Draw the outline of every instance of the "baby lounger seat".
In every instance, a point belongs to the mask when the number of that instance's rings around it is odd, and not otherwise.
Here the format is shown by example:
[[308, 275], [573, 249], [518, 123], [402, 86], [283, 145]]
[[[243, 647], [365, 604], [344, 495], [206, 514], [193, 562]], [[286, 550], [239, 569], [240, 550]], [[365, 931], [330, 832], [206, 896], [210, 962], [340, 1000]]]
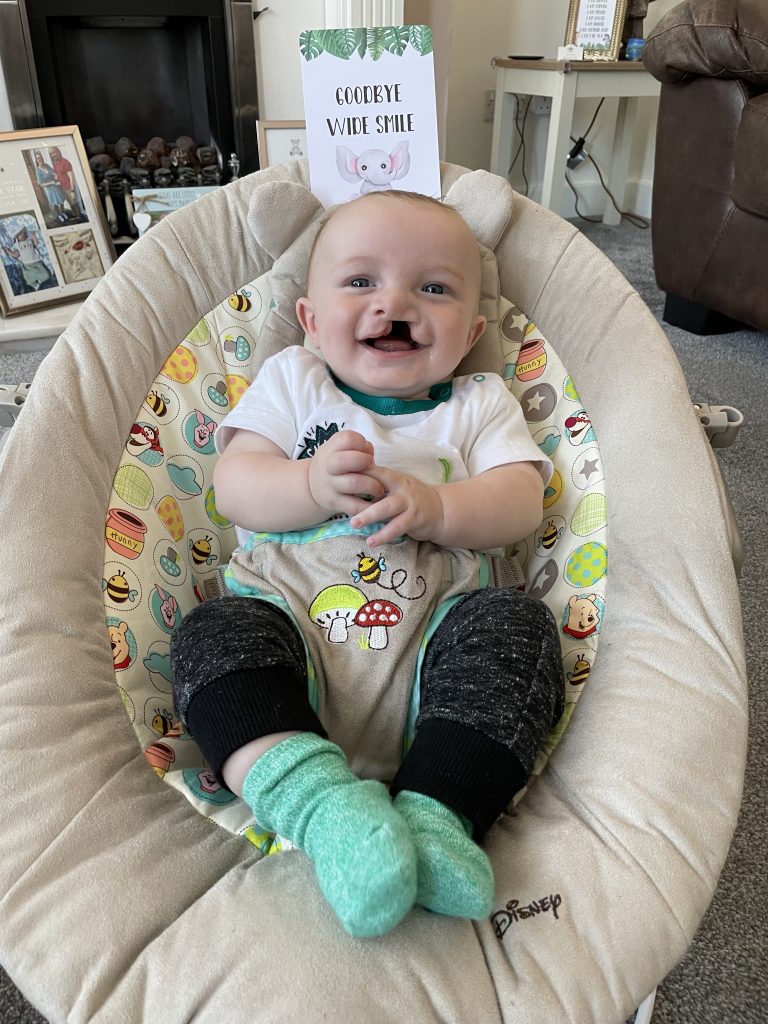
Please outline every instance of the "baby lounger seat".
[[[391, 1021], [623, 1021], [683, 954], [712, 896], [737, 817], [746, 741], [745, 673], [728, 513], [716, 467], [665, 336], [624, 278], [573, 226], [517, 195], [499, 233], [493, 227], [496, 204], [510, 202], [506, 183], [492, 176], [445, 165], [442, 184], [497, 259], [501, 290], [526, 316], [493, 299], [517, 330], [530, 317], [542, 332], [519, 330], [531, 347], [515, 361], [515, 331], [504, 331], [519, 396], [540, 379], [543, 352], [566, 368], [557, 397], [592, 419], [604, 481], [561, 522], [555, 508], [530, 546], [547, 552], [567, 526], [578, 538], [550, 590], [592, 600], [601, 620], [599, 656], [589, 624], [567, 621], [566, 678], [575, 693], [590, 676], [571, 724], [521, 802], [489, 832], [486, 843], [497, 876], [494, 916], [477, 924], [414, 911], [389, 936], [355, 941], [343, 932], [317, 890], [310, 862], [300, 853], [265, 857], [236, 831], [262, 846], [239, 805], [219, 804], [191, 743], [176, 734], [164, 674], [165, 640], [195, 590], [203, 598], [217, 561], [225, 560], [228, 530], [208, 492], [210, 436], [218, 414], [277, 345], [301, 340], [285, 297], [300, 293], [313, 216], [301, 198], [307, 167], [295, 162], [250, 176], [173, 215], [136, 244], [106, 276], [42, 366], [2, 458], [0, 498], [5, 568], [0, 579], [5, 814], [0, 839], [0, 960], [24, 993], [51, 1021], [320, 1019]], [[196, 369], [194, 409], [174, 406], [191, 357]], [[230, 331], [210, 312], [229, 298], [242, 327]], [[146, 698], [121, 680], [139, 663], [145, 667]], [[530, 571], [552, 560], [525, 549], [530, 585], [545, 586]], [[471, 372], [496, 369], [477, 346]], [[164, 405], [175, 433], [153, 430]], [[610, 551], [610, 583], [603, 603], [605, 549]], [[137, 627], [140, 604], [157, 638]], [[164, 458], [168, 493], [155, 490]], [[155, 565], [154, 586], [134, 567]], [[122, 663], [111, 654], [110, 641], [124, 646]], [[264, 309], [237, 310], [256, 296]], [[287, 220], [297, 229], [285, 254]], [[558, 443], [540, 430], [542, 447]]]

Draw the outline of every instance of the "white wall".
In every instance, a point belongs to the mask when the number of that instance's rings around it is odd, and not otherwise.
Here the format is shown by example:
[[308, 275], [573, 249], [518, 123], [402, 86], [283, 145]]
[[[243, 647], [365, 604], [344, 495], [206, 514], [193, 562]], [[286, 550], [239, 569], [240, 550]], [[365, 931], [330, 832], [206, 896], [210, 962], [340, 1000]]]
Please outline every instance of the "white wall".
[[269, 8], [254, 21], [254, 31], [257, 59], [259, 117], [263, 120], [302, 120], [304, 115], [298, 42], [301, 30], [325, 26], [325, 0], [271, 0], [257, 3], [253, 0], [252, 8]]
[[434, 69], [436, 86], [436, 99], [440, 158], [446, 160], [447, 114], [449, 95], [449, 76], [451, 56], [452, 28], [452, 17], [446, 16], [446, 12], [452, 13], [453, 0], [404, 0], [404, 19], [406, 24], [426, 24], [432, 28]]
[[495, 73], [490, 64], [492, 57], [508, 52], [506, 42], [509, 36], [509, 0], [453, 0], [451, 53], [449, 66], [446, 159], [451, 162], [473, 168], [488, 168], [491, 148], [492, 124], [483, 120], [486, 91], [495, 89]]
[[[493, 72], [488, 72], [489, 56], [528, 53], [555, 58], [557, 47], [563, 44], [568, 11], [568, 0], [485, 0], [481, 9], [478, 0], [454, 0], [452, 61], [450, 68], [447, 159], [473, 167], [489, 168], [491, 129], [480, 121], [485, 90], [494, 86]], [[629, 171], [628, 207], [635, 212], [649, 215], [655, 148], [655, 129], [658, 104], [657, 99], [640, 99]], [[534, 198], [539, 193], [543, 168], [547, 117], [529, 116], [526, 125], [526, 172]], [[606, 101], [589, 135], [586, 147], [605, 175], [609, 166], [616, 101]], [[605, 199], [593, 166], [587, 161], [570, 175], [583, 199], [579, 206], [583, 214], [601, 214]], [[597, 100], [577, 101], [573, 128], [576, 136], [587, 128], [596, 108]], [[646, 35], [664, 13], [676, 4], [679, 0], [658, 0], [652, 2], [643, 28]], [[563, 196], [562, 212], [569, 217], [574, 214], [573, 197], [569, 190]], [[511, 179], [516, 188], [523, 189], [523, 180], [517, 168]]]

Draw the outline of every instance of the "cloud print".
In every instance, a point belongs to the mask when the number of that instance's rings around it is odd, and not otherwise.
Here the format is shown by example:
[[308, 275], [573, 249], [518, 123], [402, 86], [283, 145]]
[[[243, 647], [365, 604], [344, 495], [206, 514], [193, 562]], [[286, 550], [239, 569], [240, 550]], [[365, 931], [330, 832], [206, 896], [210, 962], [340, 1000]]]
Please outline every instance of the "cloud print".
[[170, 682], [172, 678], [171, 673], [170, 654], [162, 655], [156, 652], [154, 652], [142, 661], [147, 670], [161, 675]]
[[201, 492], [201, 488], [197, 481], [194, 471], [190, 466], [183, 467], [169, 462], [167, 468], [169, 477], [174, 485], [187, 494], [194, 495], [199, 495]]

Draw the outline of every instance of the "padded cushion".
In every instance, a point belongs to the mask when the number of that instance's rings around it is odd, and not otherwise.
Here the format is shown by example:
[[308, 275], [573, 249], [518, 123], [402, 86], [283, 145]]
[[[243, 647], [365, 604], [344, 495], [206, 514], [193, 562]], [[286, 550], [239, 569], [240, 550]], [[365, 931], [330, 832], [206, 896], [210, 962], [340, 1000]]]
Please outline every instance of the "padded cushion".
[[732, 193], [735, 204], [746, 212], [764, 218], [768, 218], [768, 197], [765, 186], [764, 161], [760, 160], [759, 154], [765, 151], [766, 141], [768, 137], [768, 92], [751, 98], [745, 105], [739, 122], [733, 159], [734, 173]]
[[[232, 525], [217, 512], [212, 481], [215, 428], [257, 374], [261, 361], [263, 326], [275, 306], [269, 273], [242, 287], [200, 321], [170, 355], [137, 413], [114, 479], [105, 528], [105, 560], [101, 582], [119, 692], [150, 766], [205, 814], [231, 830], [245, 835], [264, 851], [274, 852], [270, 836], [258, 829], [247, 806], [217, 783], [194, 742], [185, 734], [172, 709], [169, 638], [185, 613], [218, 589], [218, 571], [228, 560], [236, 542]], [[496, 292], [493, 298], [493, 337], [485, 340], [485, 362], [474, 359], [478, 375], [487, 369], [503, 375], [521, 404], [535, 440], [554, 463], [554, 473], [544, 497], [545, 518], [536, 532], [516, 545], [515, 553], [527, 572], [528, 588], [548, 604], [560, 625], [566, 712], [538, 755], [534, 771], [539, 774], [566, 728], [593, 665], [605, 609], [607, 511], [601, 458], [594, 432], [572, 380], [533, 322]], [[418, 688], [408, 720], [412, 723], [418, 711]], [[288, 276], [280, 281], [286, 305]], [[497, 281], [496, 258], [486, 249]], [[296, 287], [290, 303], [293, 307], [300, 292]]]
[[[135, 1020], [143, 1015], [246, 1024], [256, 1015], [350, 1020], [395, 1021], [622, 1021], [682, 956], [711, 898], [737, 817], [746, 743], [746, 685], [738, 598], [718, 477], [678, 364], [661, 330], [625, 279], [575, 228], [520, 196], [497, 248], [502, 294], [513, 295], [568, 366], [600, 439], [610, 505], [611, 581], [599, 655], [566, 735], [514, 814], [502, 819], [486, 838], [497, 881], [495, 920], [474, 924], [415, 911], [390, 936], [370, 942], [349, 939], [317, 892], [310, 863], [299, 851], [258, 860], [257, 850], [208, 821], [149, 771], [117, 693], [103, 606], [104, 529], [115, 472], [136, 414], [171, 350], [241, 282], [251, 282], [268, 270], [272, 260], [246, 226], [249, 197], [262, 182], [285, 179], [306, 183], [306, 166], [291, 164], [245, 178], [170, 216], [139, 241], [103, 279], [41, 367], [0, 462], [0, 642], [3, 652], [0, 729], [3, 758], [3, 828], [0, 832], [0, 959], [22, 991], [51, 1022]], [[445, 166], [444, 188], [466, 172]]]
[[[272, 270], [243, 286], [203, 317], [170, 354], [136, 416], [113, 482], [105, 530], [105, 559], [102, 582], [113, 660], [121, 697], [150, 766], [208, 816], [248, 838], [264, 851], [275, 852], [269, 836], [257, 828], [248, 807], [217, 783], [199, 751], [175, 719], [172, 707], [169, 638], [185, 613], [216, 590], [218, 571], [228, 560], [236, 543], [232, 524], [217, 513], [212, 481], [215, 429], [255, 377], [266, 352], [302, 336], [294, 311], [308, 273], [308, 258], [323, 211], [313, 194], [296, 182], [268, 182], [250, 195], [248, 225], [275, 261]], [[607, 514], [600, 455], [594, 433], [573, 382], [535, 324], [500, 294], [494, 249], [509, 222], [515, 197], [507, 182], [485, 172], [474, 172], [458, 179], [446, 196], [478, 232], [483, 265], [481, 302], [488, 322], [487, 332], [460, 371], [502, 373], [521, 404], [533, 435], [556, 466], [545, 496], [545, 520], [535, 534], [516, 545], [516, 555], [528, 573], [529, 589], [547, 602], [560, 626], [566, 711], [536, 760], [535, 774], [540, 773], [569, 721], [593, 664], [605, 609], [606, 529]], [[408, 722], [415, 721], [420, 693], [415, 687]]]

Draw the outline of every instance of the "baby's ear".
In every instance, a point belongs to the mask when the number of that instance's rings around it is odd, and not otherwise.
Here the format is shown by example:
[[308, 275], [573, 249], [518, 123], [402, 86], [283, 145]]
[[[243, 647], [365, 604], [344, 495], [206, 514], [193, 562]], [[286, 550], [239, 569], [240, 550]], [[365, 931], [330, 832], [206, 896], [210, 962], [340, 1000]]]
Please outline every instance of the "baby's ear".
[[314, 308], [310, 300], [306, 297], [302, 296], [296, 301], [296, 314], [300, 325], [305, 334], [311, 338], [315, 338], [315, 321]]
[[514, 193], [508, 182], [499, 176], [483, 170], [475, 170], [461, 175], [449, 189], [444, 198], [444, 202], [457, 210], [467, 223], [480, 243], [489, 249], [494, 250], [511, 219], [514, 205]]
[[261, 247], [274, 261], [286, 251], [291, 245], [323, 211], [323, 206], [310, 190], [300, 183], [285, 181], [268, 181], [254, 189], [250, 199], [247, 220], [253, 236]]

